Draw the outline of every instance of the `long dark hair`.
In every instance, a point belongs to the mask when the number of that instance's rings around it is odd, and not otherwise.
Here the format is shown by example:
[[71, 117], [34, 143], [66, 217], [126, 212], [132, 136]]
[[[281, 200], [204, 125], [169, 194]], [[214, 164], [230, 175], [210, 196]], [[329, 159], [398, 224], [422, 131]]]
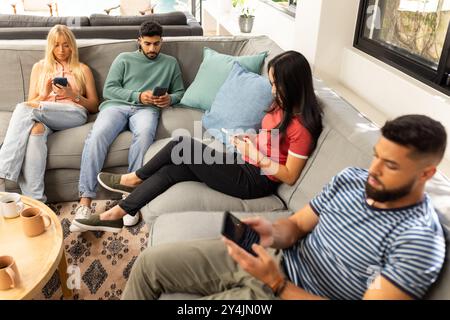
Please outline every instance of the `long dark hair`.
[[[311, 68], [306, 58], [298, 52], [294, 51], [287, 51], [273, 58], [268, 64], [268, 71], [273, 70], [273, 78], [277, 93], [275, 97], [276, 104], [282, 109], [284, 114], [282, 120], [276, 129], [278, 129], [282, 138], [288, 126], [296, 116], [311, 135], [313, 139], [311, 147], [311, 152], [315, 149], [318, 139], [323, 129], [322, 122], [322, 111], [314, 92]], [[271, 108], [268, 112], [273, 112], [276, 108]]]

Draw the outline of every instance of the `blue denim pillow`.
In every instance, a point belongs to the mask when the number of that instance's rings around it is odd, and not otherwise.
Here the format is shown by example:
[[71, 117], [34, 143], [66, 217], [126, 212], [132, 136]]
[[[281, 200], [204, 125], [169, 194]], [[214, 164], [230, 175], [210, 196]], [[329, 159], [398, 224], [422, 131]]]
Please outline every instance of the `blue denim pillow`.
[[268, 79], [255, 73], [248, 71], [241, 66], [238, 62], [234, 62], [232, 69], [226, 80], [219, 90], [212, 105], [210, 110], [205, 112], [202, 118], [203, 127], [214, 137], [224, 143], [228, 144], [227, 137], [225, 133], [221, 131], [222, 128], [226, 129], [230, 134], [251, 130], [259, 130], [261, 127], [261, 121], [265, 115], [265, 111], [269, 108], [273, 100], [270, 83]]

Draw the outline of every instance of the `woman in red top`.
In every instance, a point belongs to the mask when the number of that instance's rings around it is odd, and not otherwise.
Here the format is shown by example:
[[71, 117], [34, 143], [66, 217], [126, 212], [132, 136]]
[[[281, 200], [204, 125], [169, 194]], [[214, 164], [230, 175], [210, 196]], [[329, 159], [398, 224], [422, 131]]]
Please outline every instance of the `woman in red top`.
[[[294, 51], [288, 51], [277, 56], [270, 61], [268, 67], [269, 79], [271, 83], [274, 102], [263, 119], [261, 132], [254, 136], [232, 136], [231, 141], [239, 152], [221, 153], [210, 148], [206, 145], [189, 137], [178, 137], [173, 139], [146, 164], [136, 172], [120, 175], [100, 173], [98, 179], [101, 185], [107, 189], [129, 195], [111, 209], [99, 215], [94, 215], [88, 219], [77, 219], [73, 223], [82, 230], [93, 230], [119, 232], [123, 225], [122, 217], [126, 215], [136, 221], [125, 221], [126, 226], [138, 222], [138, 211], [149, 202], [175, 184], [184, 181], [200, 181], [212, 188], [228, 195], [245, 199], [260, 198], [274, 193], [279, 183], [294, 184], [300, 175], [308, 157], [314, 149], [322, 129], [322, 113], [314, 92], [311, 68], [303, 55]], [[212, 163], [205, 159], [203, 155], [210, 155], [214, 159], [222, 160]]]

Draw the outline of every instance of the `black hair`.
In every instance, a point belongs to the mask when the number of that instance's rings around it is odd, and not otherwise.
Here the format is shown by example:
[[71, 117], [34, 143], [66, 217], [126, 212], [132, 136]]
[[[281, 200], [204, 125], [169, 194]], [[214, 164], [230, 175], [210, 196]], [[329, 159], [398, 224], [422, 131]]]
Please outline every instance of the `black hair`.
[[[294, 51], [287, 51], [273, 58], [268, 64], [268, 71], [273, 70], [273, 78], [277, 93], [276, 94], [275, 101], [279, 107], [283, 109], [283, 118], [277, 128], [282, 136], [293, 119], [296, 116], [312, 136], [311, 153], [315, 148], [318, 140], [323, 128], [322, 121], [322, 111], [314, 91], [311, 67], [306, 59], [301, 53]], [[268, 112], [275, 111], [272, 107]]]
[[150, 37], [155, 36], [162, 36], [163, 29], [161, 25], [157, 22], [151, 21], [147, 21], [143, 23], [142, 23], [140, 27], [139, 33], [139, 37], [143, 37], [148, 36]]
[[383, 137], [393, 142], [413, 149], [412, 156], [420, 157], [427, 156], [432, 156], [440, 161], [444, 155], [447, 143], [447, 136], [445, 128], [441, 123], [426, 116], [414, 114], [401, 116], [391, 121], [387, 121], [381, 130]]

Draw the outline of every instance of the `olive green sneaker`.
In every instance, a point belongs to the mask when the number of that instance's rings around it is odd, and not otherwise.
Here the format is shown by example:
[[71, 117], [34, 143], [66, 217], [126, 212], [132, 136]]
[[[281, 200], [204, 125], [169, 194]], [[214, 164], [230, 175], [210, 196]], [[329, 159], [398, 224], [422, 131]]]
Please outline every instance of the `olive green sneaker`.
[[112, 232], [117, 233], [121, 231], [123, 227], [123, 219], [111, 220], [101, 220], [98, 214], [94, 214], [87, 219], [75, 219], [72, 224], [86, 231], [101, 231]]
[[102, 172], [98, 174], [97, 179], [101, 186], [106, 189], [110, 191], [121, 193], [127, 196], [135, 189], [135, 187], [131, 187], [120, 184], [120, 180], [122, 175], [118, 174], [114, 174]]

